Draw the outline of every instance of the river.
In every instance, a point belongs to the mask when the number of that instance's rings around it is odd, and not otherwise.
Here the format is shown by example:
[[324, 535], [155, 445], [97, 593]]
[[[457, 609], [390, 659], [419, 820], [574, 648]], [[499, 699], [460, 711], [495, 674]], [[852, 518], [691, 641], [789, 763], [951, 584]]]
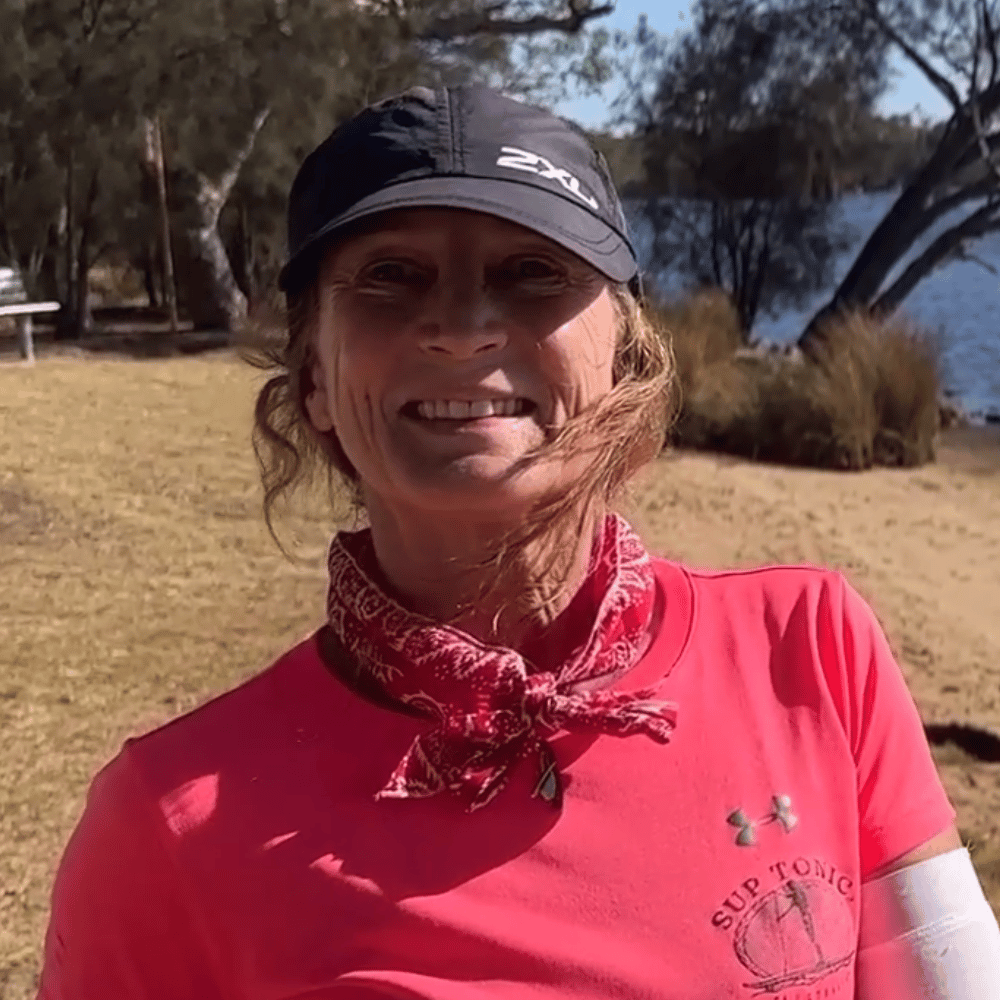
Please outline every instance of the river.
[[[945, 387], [974, 419], [1000, 419], [1000, 276], [971, 261], [954, 260], [941, 267], [923, 280], [903, 303], [903, 310], [939, 340]], [[894, 201], [896, 191], [845, 196], [838, 205], [841, 221], [850, 226], [853, 238], [852, 248], [838, 260], [832, 287], [813, 297], [801, 310], [788, 311], [773, 319], [761, 314], [754, 328], [754, 337], [783, 344], [795, 340], [811, 314], [825, 302], [833, 288], [846, 273], [855, 255]], [[922, 238], [889, 276], [887, 284], [944, 229], [969, 214], [978, 205], [972, 204], [959, 213], [944, 218]], [[1000, 233], [991, 234], [969, 245], [970, 252], [1000, 272]], [[667, 272], [663, 277], [663, 288], [676, 288], [676, 280]], [[636, 226], [640, 252], [647, 243], [643, 238], [642, 225]]]

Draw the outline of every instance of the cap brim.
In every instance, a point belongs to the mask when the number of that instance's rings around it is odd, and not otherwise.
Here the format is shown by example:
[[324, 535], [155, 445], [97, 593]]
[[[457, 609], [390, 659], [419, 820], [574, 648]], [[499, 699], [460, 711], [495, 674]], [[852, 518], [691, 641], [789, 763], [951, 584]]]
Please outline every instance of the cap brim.
[[297, 283], [294, 276], [316, 264], [319, 253], [335, 233], [366, 217], [391, 210], [419, 207], [457, 208], [481, 212], [519, 224], [543, 235], [585, 260], [612, 281], [626, 283], [639, 272], [635, 256], [624, 236], [576, 202], [533, 185], [500, 179], [463, 176], [435, 176], [393, 185], [360, 201], [312, 235], [283, 268], [279, 277], [279, 286], [285, 290]]

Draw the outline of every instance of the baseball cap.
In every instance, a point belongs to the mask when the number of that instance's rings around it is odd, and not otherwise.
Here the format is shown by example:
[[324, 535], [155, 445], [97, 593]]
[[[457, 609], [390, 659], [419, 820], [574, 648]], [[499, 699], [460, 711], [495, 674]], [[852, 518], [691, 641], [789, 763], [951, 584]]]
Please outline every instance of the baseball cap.
[[483, 212], [525, 226], [580, 256], [611, 280], [623, 283], [637, 280], [638, 266], [622, 208], [604, 157], [592, 148], [583, 131], [556, 115], [479, 85], [435, 89], [417, 87], [368, 107], [335, 129], [304, 161], [293, 183], [288, 204], [288, 259], [278, 279], [281, 289], [290, 294], [312, 281], [323, 251], [344, 228], [383, 211], [415, 207], [451, 207]]

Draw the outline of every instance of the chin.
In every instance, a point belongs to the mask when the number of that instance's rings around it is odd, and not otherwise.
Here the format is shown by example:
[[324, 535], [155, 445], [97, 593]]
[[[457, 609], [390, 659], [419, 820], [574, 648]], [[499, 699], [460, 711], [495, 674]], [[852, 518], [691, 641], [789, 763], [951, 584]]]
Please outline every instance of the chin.
[[476, 520], [503, 521], [518, 521], [558, 488], [558, 484], [539, 474], [539, 470], [527, 469], [515, 475], [510, 474], [514, 463], [492, 456], [474, 456], [452, 464], [432, 477], [426, 475], [410, 481], [410, 491], [415, 506], [458, 515], [465, 514]]

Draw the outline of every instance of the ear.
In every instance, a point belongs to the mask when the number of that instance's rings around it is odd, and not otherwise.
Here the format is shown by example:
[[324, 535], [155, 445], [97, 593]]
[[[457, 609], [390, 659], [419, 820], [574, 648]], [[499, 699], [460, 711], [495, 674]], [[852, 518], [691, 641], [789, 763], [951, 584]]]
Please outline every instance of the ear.
[[311, 369], [312, 390], [307, 393], [304, 402], [305, 409], [314, 428], [321, 434], [325, 434], [333, 430], [334, 425], [324, 372], [318, 362], [314, 362]]

